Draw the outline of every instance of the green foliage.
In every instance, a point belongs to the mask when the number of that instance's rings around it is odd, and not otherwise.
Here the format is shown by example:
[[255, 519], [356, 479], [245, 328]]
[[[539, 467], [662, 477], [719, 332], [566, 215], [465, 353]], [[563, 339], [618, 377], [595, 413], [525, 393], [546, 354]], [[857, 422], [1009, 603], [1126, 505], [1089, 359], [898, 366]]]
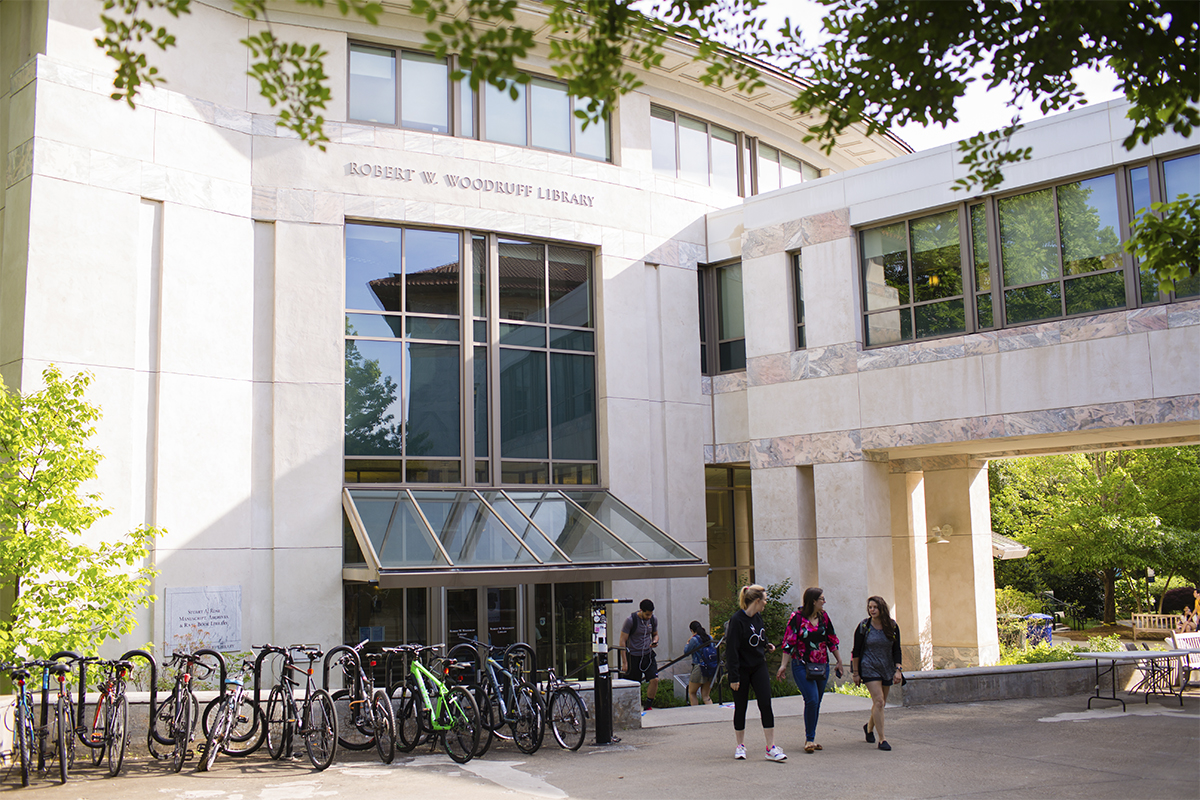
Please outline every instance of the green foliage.
[[999, 665], [1010, 665], [1055, 662], [1076, 660], [1076, 648], [1070, 644], [1052, 645], [1039, 641], [1035, 646], [1023, 648], [1013, 648], [1005, 647], [1002, 643]]
[[865, 685], [856, 685], [852, 682], [845, 682], [835, 685], [831, 684], [831, 691], [839, 694], [862, 697], [870, 697], [870, 693], [868, 689]]
[[148, 549], [160, 531], [143, 525], [117, 539], [91, 547], [82, 540], [89, 527], [111, 512], [98, 505], [100, 496], [82, 491], [82, 484], [95, 478], [100, 453], [85, 445], [101, 412], [84, 398], [91, 377], [83, 372], [67, 380], [54, 365], [43, 372], [44, 389], [28, 394], [0, 391], [0, 577], [16, 591], [10, 621], [0, 622], [0, 659], [45, 657], [61, 649], [94, 653], [101, 643], [134, 630], [136, 610], [155, 599], [146, 592], [155, 571], [147, 565]]
[[1200, 197], [1183, 194], [1170, 203], [1155, 202], [1151, 204], [1151, 213], [1141, 213], [1130, 224], [1131, 237], [1124, 245], [1124, 249], [1138, 259], [1144, 271], [1153, 272], [1158, 278], [1160, 291], [1164, 293], [1175, 290], [1177, 282], [1196, 278], [1200, 271], [1200, 249], [1196, 246], [1200, 239]]
[[[791, 578], [786, 578], [782, 581], [765, 587], [767, 592], [767, 603], [762, 615], [769, 641], [778, 646], [781, 642], [786, 623], [794, 609], [785, 599], [792, 586]], [[732, 591], [729, 599], [702, 598], [701, 602], [710, 607], [710, 618], [712, 622], [711, 636], [718, 641], [724, 634], [724, 628], [726, 623], [740, 607], [737, 598], [742, 586], [749, 584], [742, 584]]]
[[996, 608], [998, 616], [1018, 615], [1023, 616], [1034, 613], [1040, 613], [1043, 608], [1043, 601], [1035, 595], [1020, 591], [1008, 586], [996, 589]]
[[1115, 652], [1123, 650], [1124, 647], [1119, 636], [1114, 634], [1109, 636], [1097, 636], [1089, 637], [1086, 648], [1086, 652]]
[[1110, 624], [1116, 620], [1118, 580], [1122, 581], [1135, 609], [1151, 603], [1143, 582], [1136, 584], [1149, 566], [1162, 576], [1191, 576], [1200, 566], [1200, 525], [1196, 510], [1200, 503], [1200, 458], [1195, 447], [1088, 453], [993, 462], [990, 477], [993, 529], [1028, 545], [1053, 568], [1065, 574], [1090, 572], [1105, 583], [1104, 621]]
[[[175, 37], [162, 26], [156, 28], [142, 15], [156, 8], [163, 8], [175, 18], [181, 13], [190, 13], [190, 0], [104, 0], [104, 11], [100, 17], [106, 36], [94, 40], [117, 65], [111, 96], [114, 100], [124, 100], [132, 108], [142, 85], [153, 86], [162, 82], [155, 67], [149, 64], [145, 53], [139, 51], [138, 44], [148, 41], [163, 51], [175, 44]], [[118, 9], [119, 15], [109, 16], [114, 9]]]

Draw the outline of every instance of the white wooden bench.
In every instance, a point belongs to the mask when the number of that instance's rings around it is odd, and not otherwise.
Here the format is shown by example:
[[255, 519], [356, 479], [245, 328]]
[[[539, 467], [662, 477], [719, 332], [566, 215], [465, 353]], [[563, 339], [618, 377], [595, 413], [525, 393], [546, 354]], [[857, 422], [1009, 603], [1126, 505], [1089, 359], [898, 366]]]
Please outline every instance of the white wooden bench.
[[1181, 615], [1175, 614], [1162, 614], [1134, 613], [1132, 617], [1133, 631], [1133, 637], [1136, 641], [1140, 636], [1162, 640], [1167, 638], [1173, 632], [1180, 623]]
[[[1180, 659], [1179, 667], [1180, 673], [1180, 682], [1183, 688], [1187, 688], [1190, 682], [1191, 671], [1200, 671], [1200, 654], [1191, 654]], [[1200, 648], [1200, 632], [1192, 632], [1188, 633], [1172, 633], [1173, 649], [1191, 649]]]

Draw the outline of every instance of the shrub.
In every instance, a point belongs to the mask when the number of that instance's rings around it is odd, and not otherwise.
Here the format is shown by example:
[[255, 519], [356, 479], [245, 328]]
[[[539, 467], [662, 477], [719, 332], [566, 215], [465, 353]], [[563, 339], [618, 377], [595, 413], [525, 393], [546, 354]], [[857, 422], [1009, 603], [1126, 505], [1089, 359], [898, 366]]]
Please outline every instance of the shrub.
[[1008, 648], [1002, 645], [999, 665], [1011, 665], [1054, 662], [1075, 660], [1076, 647], [1068, 644], [1052, 645], [1040, 641], [1036, 646], [1024, 648]]
[[1197, 587], [1177, 587], [1168, 590], [1163, 594], [1162, 601], [1162, 613], [1175, 613], [1182, 612], [1185, 606], [1191, 608], [1195, 603], [1194, 593]]
[[1116, 652], [1123, 649], [1123, 644], [1118, 635], [1114, 634], [1109, 636], [1097, 636], [1089, 637], [1086, 649], [1089, 652]]
[[863, 697], [870, 697], [869, 691], [865, 685], [856, 685], [852, 682], [846, 682], [835, 685], [831, 684], [829, 690], [839, 694]]

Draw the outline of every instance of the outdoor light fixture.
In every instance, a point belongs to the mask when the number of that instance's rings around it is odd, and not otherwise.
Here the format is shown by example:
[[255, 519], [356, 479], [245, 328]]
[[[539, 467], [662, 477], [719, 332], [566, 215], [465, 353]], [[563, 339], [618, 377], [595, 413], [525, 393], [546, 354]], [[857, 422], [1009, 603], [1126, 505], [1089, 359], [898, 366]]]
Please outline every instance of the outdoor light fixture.
[[949, 538], [953, 532], [952, 526], [947, 524], [939, 527], [933, 527], [930, 531], [927, 540], [927, 544], [942, 544], [949, 543]]

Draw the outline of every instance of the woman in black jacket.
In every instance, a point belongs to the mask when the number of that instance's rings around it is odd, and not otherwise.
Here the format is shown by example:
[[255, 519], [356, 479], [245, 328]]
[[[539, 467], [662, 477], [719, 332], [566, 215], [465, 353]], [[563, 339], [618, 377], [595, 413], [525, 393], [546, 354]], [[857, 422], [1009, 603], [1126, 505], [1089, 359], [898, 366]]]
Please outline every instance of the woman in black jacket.
[[867, 743], [874, 743], [878, 734], [878, 750], [890, 751], [891, 747], [884, 737], [884, 709], [890, 686], [902, 683], [902, 659], [899, 628], [890, 616], [888, 605], [881, 597], [873, 596], [868, 599], [867, 608], [868, 616], [856, 627], [852, 652], [851, 669], [856, 685], [866, 684], [872, 699], [872, 707], [870, 719], [863, 727]]
[[736, 745], [734, 758], [745, 760], [744, 734], [750, 687], [754, 689], [759, 709], [766, 742], [766, 759], [781, 762], [786, 760], [786, 755], [774, 742], [774, 720], [771, 705], [771, 686], [764, 653], [774, 650], [774, 646], [768, 641], [761, 613], [766, 606], [766, 589], [759, 585], [742, 587], [739, 597], [740, 610], [731, 617], [726, 626], [726, 666], [735, 705], [734, 722]]

